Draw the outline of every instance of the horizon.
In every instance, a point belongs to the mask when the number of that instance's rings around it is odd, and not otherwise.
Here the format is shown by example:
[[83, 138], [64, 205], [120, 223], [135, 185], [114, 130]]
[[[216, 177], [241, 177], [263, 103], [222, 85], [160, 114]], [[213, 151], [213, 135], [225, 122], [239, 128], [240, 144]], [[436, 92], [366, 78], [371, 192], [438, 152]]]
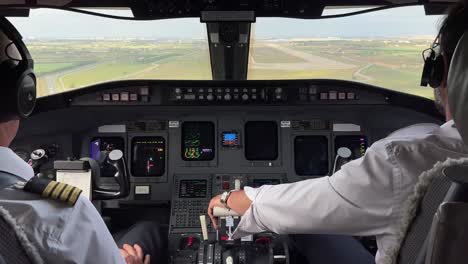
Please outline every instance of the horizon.
[[[327, 40], [331, 41], [338, 40], [361, 40], [365, 41], [374, 40], [403, 40], [408, 41], [415, 40], [433, 40], [433, 35], [404, 35], [406, 36], [384, 37], [357, 36], [341, 37], [327, 37], [315, 36], [305, 37], [265, 38], [255, 38], [255, 40], [266, 41], [287, 41], [291, 42], [312, 41], [323, 41]], [[119, 41], [123, 40], [132, 41], [155, 41], [159, 42], [192, 41], [207, 41], [207, 37], [193, 38], [157, 38], [135, 37], [100, 37], [78, 38], [47, 38], [25, 37], [24, 39], [26, 43], [30, 42], [39, 41], [86, 41], [94, 40], [99, 41]]]

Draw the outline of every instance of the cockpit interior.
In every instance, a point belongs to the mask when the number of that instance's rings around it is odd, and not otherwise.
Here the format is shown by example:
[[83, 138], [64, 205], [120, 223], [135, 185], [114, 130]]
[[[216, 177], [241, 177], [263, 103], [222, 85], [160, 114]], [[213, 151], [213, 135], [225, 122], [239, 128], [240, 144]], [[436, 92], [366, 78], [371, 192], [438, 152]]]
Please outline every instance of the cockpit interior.
[[[214, 229], [206, 213], [211, 198], [226, 191], [295, 182], [334, 175], [347, 162], [363, 157], [371, 145], [400, 129], [418, 123], [444, 124], [444, 117], [435, 106], [432, 89], [418, 86], [423, 63], [420, 52], [429, 47], [437, 32], [437, 22], [453, 3], [449, 1], [329, 0], [325, 1], [247, 0], [226, 1], [212, 0], [99, 0], [0, 1], [0, 16], [5, 16], [22, 36], [31, 53], [37, 77], [37, 100], [31, 116], [21, 120], [19, 132], [10, 148], [34, 169], [36, 177], [59, 181], [70, 181], [82, 186], [83, 194], [92, 201], [111, 233], [115, 234], [139, 221], [151, 221], [159, 224], [167, 240], [167, 259], [157, 259], [158, 263], [197, 264], [302, 263], [289, 248], [287, 235], [264, 232], [234, 240], [230, 238], [231, 226]], [[378, 250], [374, 237], [356, 237], [372, 255]], [[386, 28], [379, 28], [379, 15], [390, 21]], [[230, 214], [221, 210], [218, 216], [231, 219]], [[329, 25], [340, 18], [345, 20], [335, 27]], [[47, 28], [38, 26], [41, 19], [49, 23]], [[0, 39], [1, 48], [8, 44], [8, 40]], [[240, 217], [233, 214], [234, 228]], [[87, 19], [96, 19], [96, 29]], [[367, 15], [360, 23], [353, 20]], [[354, 34], [347, 26], [357, 28]], [[424, 32], [411, 32], [422, 27]], [[87, 34], [95, 29], [97, 35]]]

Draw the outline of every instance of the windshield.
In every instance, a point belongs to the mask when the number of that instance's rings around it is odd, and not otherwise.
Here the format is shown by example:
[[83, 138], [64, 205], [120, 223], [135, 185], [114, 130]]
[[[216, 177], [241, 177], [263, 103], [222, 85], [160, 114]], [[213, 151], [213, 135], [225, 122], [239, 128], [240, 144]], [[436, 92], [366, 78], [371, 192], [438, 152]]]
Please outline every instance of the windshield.
[[[421, 74], [423, 65], [421, 52], [430, 46], [436, 35], [440, 16], [426, 16], [422, 6], [393, 9], [360, 15], [342, 18], [309, 21], [291, 19], [271, 18], [258, 19], [253, 33], [255, 38], [251, 46], [251, 54], [249, 68], [249, 79], [287, 79], [318, 78], [348, 80], [356, 81], [429, 98], [433, 98], [433, 89], [420, 87]], [[328, 14], [339, 12], [331, 10]]]
[[[35, 62], [35, 71], [38, 78], [38, 93], [39, 97], [76, 89], [103, 82], [117, 80], [153, 79], [208, 80], [212, 79], [207, 39], [206, 27], [197, 18], [150, 21], [127, 21], [103, 18], [56, 10], [32, 10], [30, 18], [12, 18], [12, 22], [22, 34]], [[112, 14], [128, 16], [132, 14], [128, 11], [113, 11]]]
[[[429, 98], [433, 98], [432, 89], [419, 87], [423, 63], [421, 52], [433, 42], [440, 16], [425, 16], [423, 6], [401, 8], [342, 18], [318, 20], [306, 20], [279, 18], [258, 18], [252, 29], [248, 79], [294, 79], [309, 78], [352, 80]], [[23, 35], [35, 61], [35, 70], [38, 77], [38, 96], [45, 96], [112, 80], [155, 79], [212, 80], [206, 29], [205, 24], [200, 23], [198, 18], [149, 21], [127, 21], [102, 18], [56, 10], [40, 10], [32, 10], [30, 18], [12, 18], [11, 20]], [[326, 10], [327, 14], [354, 11], [349, 10]], [[115, 15], [130, 15], [129, 11], [113, 11]]]

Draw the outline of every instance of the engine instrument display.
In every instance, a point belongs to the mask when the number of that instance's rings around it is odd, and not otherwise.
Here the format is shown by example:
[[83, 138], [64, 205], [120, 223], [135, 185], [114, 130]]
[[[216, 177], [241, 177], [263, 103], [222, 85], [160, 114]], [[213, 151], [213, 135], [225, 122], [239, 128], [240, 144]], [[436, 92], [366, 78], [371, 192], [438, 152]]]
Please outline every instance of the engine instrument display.
[[132, 175], [136, 177], [155, 177], [164, 175], [165, 171], [166, 148], [165, 143], [165, 139], [162, 137], [136, 137], [132, 139], [132, 153], [131, 157], [132, 161], [131, 166]]
[[294, 150], [295, 170], [297, 175], [302, 176], [322, 176], [327, 175], [329, 171], [328, 150], [328, 140], [326, 136], [296, 136], [294, 143]]
[[367, 137], [359, 135], [343, 135], [341, 136], [336, 136], [335, 139], [335, 153], [337, 152], [338, 148], [342, 147], [346, 147], [350, 149], [352, 154], [351, 155], [350, 159], [354, 160], [355, 159], [362, 157], [365, 153], [367, 149], [368, 144], [367, 141]]
[[206, 161], [213, 160], [215, 156], [215, 130], [213, 122], [184, 122], [182, 125], [182, 159], [186, 161]]
[[207, 194], [207, 180], [182, 180], [180, 181], [179, 194], [179, 198], [206, 198]]
[[276, 160], [278, 157], [278, 127], [276, 122], [272, 121], [250, 121], [245, 124], [245, 156], [247, 160]]
[[116, 169], [111, 165], [107, 163], [108, 154], [113, 150], [118, 149], [125, 153], [125, 143], [123, 138], [119, 137], [98, 137], [91, 140], [89, 147], [89, 153], [91, 158], [95, 160], [100, 164], [101, 170], [101, 177], [112, 177], [116, 173]]

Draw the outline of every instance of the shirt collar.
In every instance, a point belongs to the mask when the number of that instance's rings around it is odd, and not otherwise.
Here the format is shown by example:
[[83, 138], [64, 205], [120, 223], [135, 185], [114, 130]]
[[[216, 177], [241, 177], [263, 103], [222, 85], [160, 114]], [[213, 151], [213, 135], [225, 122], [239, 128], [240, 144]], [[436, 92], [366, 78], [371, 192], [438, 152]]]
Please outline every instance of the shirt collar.
[[22, 178], [27, 181], [33, 177], [34, 173], [32, 167], [30, 166], [18, 156], [9, 148], [4, 147], [0, 147], [0, 171], [2, 171], [13, 174]]
[[439, 133], [439, 134], [443, 134], [445, 136], [460, 139], [461, 141], [461, 137], [460, 134], [457, 129], [455, 125], [454, 120], [450, 120], [440, 126]]

